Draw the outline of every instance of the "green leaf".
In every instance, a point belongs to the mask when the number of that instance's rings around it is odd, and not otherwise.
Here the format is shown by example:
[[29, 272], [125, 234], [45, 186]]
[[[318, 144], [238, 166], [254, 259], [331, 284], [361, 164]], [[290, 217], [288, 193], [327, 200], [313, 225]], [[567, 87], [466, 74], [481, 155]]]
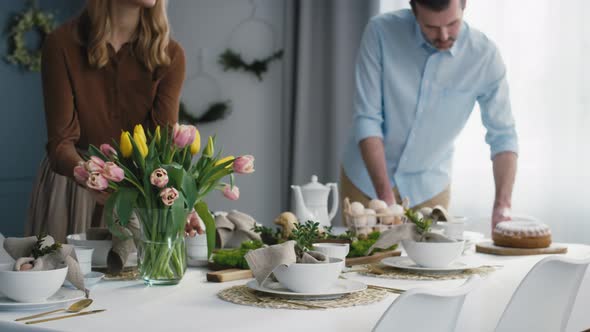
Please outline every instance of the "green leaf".
[[210, 212], [206, 203], [202, 201], [198, 201], [195, 206], [195, 210], [204, 223], [206, 228], [206, 232], [208, 252], [207, 257], [209, 259], [215, 247], [216, 239], [216, 227], [214, 218]]
[[103, 217], [106, 224], [110, 232], [115, 236], [119, 238], [126, 238], [126, 235], [120, 232], [120, 230], [116, 226], [113, 215], [115, 211], [115, 207], [119, 199], [119, 195], [120, 191], [116, 191], [110, 195], [105, 204], [103, 212]]
[[123, 226], [125, 226], [129, 223], [137, 197], [139, 195], [139, 191], [133, 188], [129, 187], [122, 187], [117, 191], [118, 195], [118, 198], [115, 205], [115, 210], [119, 219], [119, 223]]

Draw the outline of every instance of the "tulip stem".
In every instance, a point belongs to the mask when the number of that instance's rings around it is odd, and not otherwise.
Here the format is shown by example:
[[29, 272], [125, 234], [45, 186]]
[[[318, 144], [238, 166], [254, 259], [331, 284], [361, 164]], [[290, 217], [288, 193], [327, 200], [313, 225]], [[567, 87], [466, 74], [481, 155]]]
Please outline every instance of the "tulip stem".
[[145, 193], [141, 186], [139, 186], [139, 184], [127, 177], [125, 177], [125, 181], [126, 180], [131, 183], [141, 192], [143, 196], [147, 198]]

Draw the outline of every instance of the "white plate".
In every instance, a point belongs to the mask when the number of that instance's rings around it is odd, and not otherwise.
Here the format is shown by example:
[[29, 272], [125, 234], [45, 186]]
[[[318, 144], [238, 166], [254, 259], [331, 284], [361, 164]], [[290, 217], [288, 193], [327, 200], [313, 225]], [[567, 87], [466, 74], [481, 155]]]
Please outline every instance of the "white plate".
[[[104, 278], [105, 274], [100, 272], [94, 271], [92, 271], [84, 275], [84, 286], [87, 288], [91, 287], [95, 285], [101, 280]], [[64, 286], [71, 288], [76, 288], [67, 280], [64, 281]]]
[[461, 262], [461, 260], [458, 260], [450, 264], [449, 266], [441, 268], [433, 268], [423, 267], [418, 265], [407, 256], [401, 256], [399, 257], [392, 257], [386, 258], [381, 261], [382, 264], [404, 270], [415, 272], [434, 272], [439, 273], [452, 272], [456, 272], [480, 267], [480, 264]]
[[34, 310], [53, 307], [65, 304], [80, 299], [84, 298], [85, 294], [84, 291], [65, 288], [61, 287], [55, 294], [50, 297], [45, 301], [36, 303], [28, 303], [16, 302], [0, 294], [0, 311], [13, 311], [30, 310]]
[[256, 280], [252, 280], [247, 283], [246, 286], [254, 290], [265, 293], [274, 295], [278, 297], [296, 299], [319, 300], [333, 299], [341, 297], [345, 295], [365, 290], [367, 287], [364, 283], [353, 280], [338, 279], [332, 287], [324, 292], [318, 293], [296, 293], [286, 288], [277, 282], [267, 282], [264, 286], [260, 286]]

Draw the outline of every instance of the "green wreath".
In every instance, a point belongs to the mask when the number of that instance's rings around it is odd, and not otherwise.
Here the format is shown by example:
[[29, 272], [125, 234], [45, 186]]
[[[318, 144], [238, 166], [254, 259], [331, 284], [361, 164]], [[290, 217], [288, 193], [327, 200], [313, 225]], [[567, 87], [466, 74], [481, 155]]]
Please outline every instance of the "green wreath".
[[35, 30], [39, 32], [43, 41], [48, 34], [55, 28], [54, 16], [50, 13], [45, 13], [35, 6], [32, 6], [23, 13], [15, 17], [15, 24], [10, 28], [11, 44], [11, 51], [6, 58], [8, 62], [16, 65], [20, 65], [31, 71], [40, 72], [41, 64], [41, 54], [42, 52], [40, 47], [36, 49], [32, 50], [27, 49], [25, 43], [25, 34], [31, 30]]
[[181, 101], [179, 111], [179, 120], [182, 122], [192, 123], [191, 124], [212, 122], [223, 119], [231, 114], [230, 101], [223, 101], [215, 102], [211, 103], [206, 111], [201, 116], [197, 117], [193, 116], [189, 111], [185, 103]]

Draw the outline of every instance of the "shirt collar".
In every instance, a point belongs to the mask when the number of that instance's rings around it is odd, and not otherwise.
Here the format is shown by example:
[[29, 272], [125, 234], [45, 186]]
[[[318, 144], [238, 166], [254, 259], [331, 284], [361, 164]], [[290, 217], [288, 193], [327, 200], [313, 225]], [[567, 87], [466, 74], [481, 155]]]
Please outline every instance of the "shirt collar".
[[[422, 31], [417, 20], [414, 19], [415, 40], [418, 47], [422, 47], [431, 52], [440, 52], [425, 39]], [[461, 50], [468, 32], [468, 27], [467, 25], [463, 20], [461, 29], [458, 38], [450, 49], [442, 52], [448, 52], [452, 56], [456, 56], [460, 50]]]

